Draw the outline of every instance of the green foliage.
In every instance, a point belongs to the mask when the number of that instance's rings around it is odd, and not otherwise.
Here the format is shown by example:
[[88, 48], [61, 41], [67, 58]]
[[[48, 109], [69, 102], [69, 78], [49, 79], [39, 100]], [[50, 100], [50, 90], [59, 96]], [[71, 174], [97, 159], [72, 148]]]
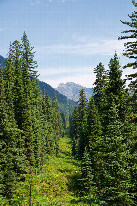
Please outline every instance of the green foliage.
[[[71, 153], [71, 143], [69, 138], [65, 137], [64, 138], [60, 138], [59, 143], [60, 152], [57, 158], [55, 155], [47, 157], [42, 173], [38, 173], [36, 169], [35, 171], [29, 169], [28, 172], [24, 176], [24, 182], [20, 181], [16, 186], [16, 192], [13, 197], [14, 205], [22, 205], [26, 206], [30, 205], [30, 200], [32, 205], [40, 205], [38, 206], [49, 205], [77, 205], [78, 202], [80, 205], [84, 205], [85, 201], [88, 202], [89, 199], [88, 196], [86, 199], [79, 197], [78, 193], [80, 186], [79, 178], [81, 173], [80, 170], [80, 161], [74, 159]], [[2, 201], [3, 205], [7, 202], [3, 199]], [[89, 204], [87, 203], [87, 205], [91, 205]], [[9, 206], [9, 204], [5, 205]], [[93, 201], [94, 197], [92, 200]]]
[[43, 92], [43, 84], [45, 89], [45, 94], [47, 94], [53, 102], [55, 94], [56, 96], [59, 104], [59, 108], [60, 112], [64, 114], [65, 116], [66, 121], [68, 122], [69, 120], [69, 118], [72, 113], [72, 110], [73, 112], [75, 106], [77, 106], [77, 103], [71, 100], [67, 99], [67, 97], [61, 94], [56, 90], [51, 87], [51, 86], [44, 82], [40, 81], [38, 81], [39, 86], [42, 94]]
[[[122, 40], [124, 39], [129, 40], [124, 44], [125, 48], [125, 52], [124, 50], [123, 55], [129, 58], [130, 62], [126, 65], [123, 67], [126, 68], [130, 67], [134, 69], [134, 70], [137, 69], [137, 60], [136, 62], [137, 56], [137, 42], [136, 38], [137, 28], [137, 12], [135, 11], [131, 14], [133, 15], [128, 15], [130, 19], [130, 21], [121, 21], [122, 23], [130, 27], [129, 29], [122, 32], [122, 33], [126, 34], [118, 38]], [[127, 76], [127, 79], [130, 80], [131, 80], [129, 85], [130, 89], [135, 99], [137, 94], [137, 72], [135, 72]], [[137, 7], [137, 3], [134, 2], [136, 1], [132, 1], [134, 7]], [[134, 61], [131, 61], [132, 60]]]
[[87, 129], [87, 110], [86, 105], [87, 107], [87, 101], [84, 89], [81, 89], [80, 92], [79, 104], [74, 110], [71, 117], [70, 126], [70, 131], [71, 136], [73, 139], [73, 154], [77, 154], [80, 160], [81, 158], [82, 160], [82, 156], [83, 156], [86, 144], [86, 140], [87, 134], [86, 135]]
[[108, 111], [109, 118], [108, 119], [109, 121], [107, 126], [107, 130], [104, 135], [103, 142], [100, 142], [99, 147], [100, 152], [100, 156], [99, 163], [100, 161], [100, 166], [102, 169], [99, 174], [98, 190], [99, 194], [98, 194], [101, 200], [106, 201], [107, 204], [120, 205], [121, 203], [124, 205], [132, 205], [132, 194], [128, 194], [131, 188], [131, 182], [130, 167], [129, 163], [131, 158], [130, 153], [130, 152], [126, 146], [130, 143], [122, 133], [122, 123], [119, 121], [118, 116], [118, 110], [116, 106], [113, 101], [112, 105]]
[[85, 149], [82, 160], [82, 167], [81, 165], [82, 177], [83, 184], [85, 191], [84, 190], [85, 194], [90, 192], [92, 191], [91, 186], [92, 188], [92, 183], [93, 175], [92, 168], [92, 164], [89, 152], [87, 148], [85, 148]]
[[[130, 86], [130, 94], [125, 87], [125, 80], [122, 80], [122, 73], [117, 54], [110, 60], [108, 73], [105, 70], [101, 62], [94, 70], [96, 74], [96, 78], [94, 90], [94, 97], [91, 98], [88, 104], [86, 98], [84, 89], [80, 90], [79, 105], [75, 104], [46, 84], [46, 93], [51, 94], [45, 96], [44, 83], [40, 82], [38, 83], [37, 64], [34, 60], [34, 53], [25, 32], [24, 33], [21, 42], [15, 41], [11, 44], [7, 59], [2, 62], [5, 66], [0, 72], [0, 180], [0, 204], [4, 206], [15, 205], [15, 206], [22, 205], [91, 205], [137, 205], [137, 164], [136, 157], [137, 141], [136, 124], [137, 120], [136, 105], [136, 73], [127, 76], [131, 81]], [[119, 39], [135, 40], [126, 42], [124, 55], [135, 61], [129, 63], [123, 68], [130, 67], [136, 70], [136, 46], [136, 22], [137, 12], [133, 12], [130, 18], [132, 22], [126, 22], [122, 21], [122, 23], [128, 25], [132, 29], [124, 31], [125, 35]], [[69, 116], [74, 108], [74, 110], [70, 119], [70, 134], [72, 138], [72, 143], [69, 138], [64, 137], [66, 126], [68, 124]], [[137, 5], [133, 0], [133, 4], [136, 8]], [[39, 84], [41, 89], [41, 94], [38, 85]], [[75, 160], [72, 155], [75, 154]]]
[[76, 108], [74, 109], [70, 119], [70, 135], [72, 139], [73, 143], [73, 145], [72, 149], [73, 155], [78, 155], [78, 148], [79, 132], [79, 114], [78, 107], [74, 107]]
[[86, 194], [89, 194], [90, 192], [95, 195], [97, 192], [97, 186], [96, 186], [98, 183], [98, 176], [99, 160], [98, 158], [99, 154], [98, 147], [99, 149], [99, 144], [101, 141], [101, 134], [102, 134], [100, 121], [99, 120], [99, 116], [94, 102], [93, 97], [91, 97], [87, 109], [87, 138], [86, 147], [83, 158], [81, 170], [82, 170], [82, 177], [84, 185], [86, 192]]
[[109, 74], [109, 80], [108, 93], [113, 93], [115, 95], [120, 95], [125, 83], [125, 81], [121, 79], [122, 75], [122, 70], [120, 70], [120, 66], [118, 58], [116, 53], [115, 52], [114, 58], [111, 58], [109, 64], [109, 71], [108, 76]]
[[100, 62], [94, 70], [94, 73], [96, 73], [96, 79], [94, 83], [95, 87], [93, 88], [94, 92], [94, 97], [95, 103], [98, 107], [99, 110], [100, 108], [100, 104], [102, 93], [103, 88], [105, 88], [107, 84], [108, 77], [107, 76], [107, 72], [106, 72], [104, 67], [101, 62]]
[[[3, 202], [6, 201], [11, 205], [15, 205], [20, 199], [16, 198], [15, 189], [20, 181], [21, 186], [27, 176], [29, 179], [29, 185], [34, 176], [34, 171], [37, 170], [39, 174], [42, 171], [48, 154], [56, 154], [59, 152], [58, 145], [58, 140], [62, 135], [62, 122], [56, 97], [52, 106], [48, 96], [41, 98], [37, 78], [38, 77], [36, 69], [38, 64], [34, 60], [34, 54], [33, 49], [28, 41], [27, 36], [24, 31], [21, 44], [17, 41], [15, 41], [11, 44], [8, 56], [6, 60], [5, 67], [0, 72], [0, 138], [0, 170], [1, 168], [0, 177], [1, 178], [0, 189], [2, 194], [1, 198]], [[32, 205], [28, 196], [27, 204]], [[26, 183], [26, 189], [28, 190], [28, 183]], [[31, 189], [33, 189], [33, 185], [31, 185]], [[28, 168], [30, 169], [27, 175]]]
[[87, 138], [87, 110], [86, 105], [87, 107], [87, 101], [84, 89], [81, 89], [80, 91], [80, 95], [78, 108], [79, 114], [79, 134], [78, 149], [78, 155], [80, 159], [82, 159], [84, 152], [86, 144]]
[[[125, 88], [125, 81], [121, 79], [122, 75], [117, 54], [115, 54], [113, 59], [112, 57], [109, 64], [108, 80], [104, 69], [101, 63], [97, 67], [95, 71], [97, 72], [97, 78], [95, 82], [95, 93], [93, 98], [91, 98], [88, 105], [86, 105], [83, 97], [83, 93], [81, 93], [80, 103], [73, 113], [71, 120], [71, 133], [75, 147], [74, 146], [75, 152], [78, 144], [78, 154], [82, 154], [82, 161], [81, 170], [82, 174], [81, 178], [83, 183], [84, 195], [88, 195], [93, 194], [102, 205], [134, 205], [137, 201], [133, 198], [136, 197], [136, 163], [135, 159], [136, 154], [134, 149], [136, 148], [136, 138], [133, 114], [131, 119], [130, 112], [133, 112], [133, 107], [131, 103], [132, 97]], [[78, 133], [78, 143], [76, 144], [75, 138]]]

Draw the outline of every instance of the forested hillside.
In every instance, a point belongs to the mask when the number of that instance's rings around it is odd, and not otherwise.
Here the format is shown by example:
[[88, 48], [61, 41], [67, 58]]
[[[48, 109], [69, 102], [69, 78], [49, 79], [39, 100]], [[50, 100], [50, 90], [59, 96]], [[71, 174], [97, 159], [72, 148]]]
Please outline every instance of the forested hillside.
[[[62, 115], [64, 115], [64, 117], [66, 120], [67, 121], [69, 120], [69, 116], [71, 115], [73, 110], [76, 105], [77, 107], [77, 103], [72, 100], [68, 99], [67, 98], [67, 97], [63, 95], [53, 88], [48, 84], [39, 80], [38, 79], [38, 84], [42, 95], [43, 93], [43, 85], [45, 90], [45, 95], [47, 94], [52, 101], [53, 101], [55, 94], [56, 96], [59, 104], [59, 108]], [[4, 68], [5, 64], [5, 58], [0, 55], [0, 67], [3, 68]]]
[[49, 94], [47, 95], [49, 96], [51, 100], [53, 100], [55, 95], [56, 95], [59, 105], [60, 112], [65, 115], [66, 120], [68, 121], [69, 120], [69, 116], [72, 114], [72, 110], [73, 111], [75, 106], [77, 106], [77, 103], [72, 100], [68, 99], [67, 98], [67, 97], [63, 95], [56, 90], [46, 83], [39, 80], [38, 84], [39, 84], [41, 92], [42, 94], [43, 88], [43, 84], [45, 89], [45, 94]]

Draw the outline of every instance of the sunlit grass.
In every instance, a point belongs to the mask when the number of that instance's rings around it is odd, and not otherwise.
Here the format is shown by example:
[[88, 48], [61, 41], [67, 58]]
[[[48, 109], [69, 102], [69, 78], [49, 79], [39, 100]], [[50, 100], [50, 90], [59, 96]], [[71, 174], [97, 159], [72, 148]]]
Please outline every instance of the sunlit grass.
[[[80, 206], [85, 205], [85, 206], [92, 205], [94, 206], [99, 204], [91, 203], [96, 201], [92, 196], [88, 197], [85, 196], [81, 197], [81, 184], [80, 180], [81, 176], [81, 168], [80, 166], [81, 162], [72, 156], [71, 141], [68, 137], [64, 137], [59, 140], [59, 145], [60, 151], [57, 157], [55, 156], [48, 156], [45, 164], [43, 168], [43, 172], [39, 174], [37, 172], [29, 174], [25, 176], [25, 182], [20, 182], [17, 186], [17, 190], [14, 198], [14, 202], [15, 202], [14, 206], [18, 206], [20, 205], [24, 206], [28, 206], [30, 202], [30, 189], [31, 191], [31, 205], [36, 206], [55, 206], [55, 205], [59, 206], [76, 205]], [[3, 206], [8, 206], [8, 203]]]
[[63, 205], [71, 205], [71, 201], [75, 199], [76, 198], [75, 193], [74, 177], [76, 179], [80, 174], [80, 162], [72, 157], [70, 139], [66, 137], [65, 138], [61, 138], [59, 142], [60, 153], [59, 153], [58, 157], [56, 157], [50, 156], [45, 166], [45, 173], [50, 174], [50, 184], [52, 184], [50, 190], [49, 192], [48, 190], [48, 199], [52, 201], [53, 201], [54, 198], [54, 204]]

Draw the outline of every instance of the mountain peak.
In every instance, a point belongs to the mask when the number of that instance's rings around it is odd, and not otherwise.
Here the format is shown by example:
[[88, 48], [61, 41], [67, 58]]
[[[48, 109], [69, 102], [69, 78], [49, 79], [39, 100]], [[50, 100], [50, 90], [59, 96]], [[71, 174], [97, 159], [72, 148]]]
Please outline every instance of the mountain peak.
[[73, 82], [68, 82], [66, 83], [60, 83], [58, 87], [55, 89], [59, 92], [64, 95], [69, 99], [74, 101], [78, 101], [79, 99], [79, 90], [83, 88], [85, 89], [86, 97], [89, 100], [92, 95], [93, 91], [93, 89], [91, 88], [87, 88]]

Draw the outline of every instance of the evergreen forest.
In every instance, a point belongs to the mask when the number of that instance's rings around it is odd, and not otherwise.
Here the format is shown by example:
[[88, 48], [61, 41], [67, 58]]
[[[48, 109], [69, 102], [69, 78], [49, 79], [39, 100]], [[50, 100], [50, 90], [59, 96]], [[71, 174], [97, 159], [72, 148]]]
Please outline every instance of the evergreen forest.
[[[128, 63], [122, 68], [116, 52], [109, 62], [109, 68], [107, 71], [101, 62], [93, 69], [96, 75], [96, 79], [94, 83], [94, 92], [89, 101], [86, 99], [85, 90], [81, 88], [79, 102], [75, 106], [70, 102], [68, 107], [65, 100], [65, 106], [59, 107], [58, 101], [62, 101], [55, 95], [51, 99], [45, 90], [45, 84], [38, 81], [37, 67], [37, 63], [34, 59], [34, 49], [31, 45], [25, 32], [24, 32], [20, 42], [17, 40], [10, 44], [9, 51], [5, 60], [4, 67], [0, 69], [0, 205], [3, 206], [52, 206], [56, 205], [60, 206], [73, 205], [96, 205], [131, 206], [137, 205], [137, 98], [137, 39], [137, 13], [135, 10], [129, 17], [129, 21], [121, 21], [121, 23], [128, 26], [129, 30], [123, 31], [119, 41], [126, 40], [124, 53], [122, 54], [128, 58]], [[122, 79], [122, 69], [128, 68], [132, 68], [133, 73], [127, 75], [126, 79]], [[130, 82], [127, 88], [127, 79]], [[137, 4], [133, 1], [135, 9]]]

